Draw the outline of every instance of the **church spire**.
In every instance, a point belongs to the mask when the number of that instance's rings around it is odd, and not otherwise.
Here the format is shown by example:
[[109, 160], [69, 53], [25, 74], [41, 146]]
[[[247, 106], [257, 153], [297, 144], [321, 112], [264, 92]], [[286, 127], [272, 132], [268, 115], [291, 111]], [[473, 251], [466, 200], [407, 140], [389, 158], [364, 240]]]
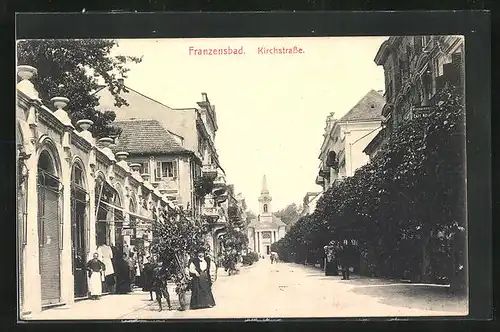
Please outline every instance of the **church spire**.
[[269, 189], [268, 191], [267, 184], [266, 175], [263, 176], [262, 189], [261, 194], [269, 194]]

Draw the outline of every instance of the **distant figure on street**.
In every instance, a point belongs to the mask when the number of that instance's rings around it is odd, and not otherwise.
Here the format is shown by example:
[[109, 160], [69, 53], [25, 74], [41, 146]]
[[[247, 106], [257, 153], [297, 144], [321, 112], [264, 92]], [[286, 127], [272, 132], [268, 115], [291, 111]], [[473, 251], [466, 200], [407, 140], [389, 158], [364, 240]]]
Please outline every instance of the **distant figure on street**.
[[272, 265], [274, 263], [278, 263], [278, 254], [275, 252], [271, 252], [270, 258], [271, 260]]
[[332, 245], [329, 245], [324, 247], [325, 252], [324, 263], [324, 267], [325, 275], [328, 276], [337, 276], [338, 274], [338, 265], [337, 256], [339, 251], [336, 247]]
[[136, 271], [135, 276], [136, 286], [140, 287], [141, 289], [143, 286], [143, 273], [144, 261], [144, 257], [138, 255], [138, 257], [136, 261], [136, 267], [135, 265]]
[[134, 285], [135, 285], [136, 265], [136, 258], [134, 252], [130, 251], [129, 253], [129, 257], [127, 261], [128, 265], [129, 265], [130, 283], [130, 287], [132, 290]]
[[342, 280], [349, 280], [350, 274], [351, 261], [350, 256], [350, 249], [348, 245], [342, 245], [341, 247], [340, 245], [339, 260], [342, 271]]
[[93, 258], [86, 263], [86, 268], [88, 272], [89, 282], [89, 290], [91, 299], [96, 300], [102, 295], [102, 282], [104, 279], [106, 267], [104, 263], [98, 259], [99, 255], [97, 252], [93, 254]]
[[161, 261], [157, 263], [153, 263], [154, 268], [153, 269], [152, 288], [155, 293], [157, 302], [159, 306], [159, 311], [162, 311], [162, 298], [165, 297], [168, 306], [168, 310], [172, 310], [167, 284], [169, 277], [168, 271]]
[[192, 277], [192, 290], [190, 306], [191, 309], [197, 309], [215, 307], [215, 301], [211, 290], [216, 267], [210, 258], [206, 256], [204, 251], [200, 251], [191, 261], [189, 265], [189, 272]]
[[123, 253], [122, 257], [117, 260], [117, 293], [121, 294], [125, 294], [131, 292], [130, 285], [131, 287], [130, 274], [130, 267], [128, 262], [129, 260], [127, 253]]
[[113, 257], [113, 252], [111, 247], [107, 245], [105, 240], [101, 240], [97, 249], [98, 257], [101, 262], [103, 262], [106, 268], [105, 277], [105, 292], [113, 292], [116, 284], [114, 273], [115, 273], [112, 261]]
[[150, 300], [153, 301], [153, 278], [154, 264], [153, 259], [154, 258], [150, 257], [149, 258], [145, 258], [142, 276], [143, 276], [143, 286], [142, 290], [150, 293]]

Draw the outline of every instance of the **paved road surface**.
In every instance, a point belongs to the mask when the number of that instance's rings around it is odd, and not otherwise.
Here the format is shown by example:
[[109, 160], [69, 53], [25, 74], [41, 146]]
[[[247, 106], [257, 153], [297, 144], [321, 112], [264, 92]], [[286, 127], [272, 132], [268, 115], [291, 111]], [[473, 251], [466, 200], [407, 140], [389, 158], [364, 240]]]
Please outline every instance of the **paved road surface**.
[[[263, 260], [252, 266], [242, 268], [240, 274], [228, 277], [223, 271], [212, 289], [216, 300], [216, 307], [208, 309], [192, 310], [181, 312], [175, 310], [159, 312], [156, 302], [149, 301], [149, 294], [139, 291], [129, 295], [112, 295], [103, 297], [100, 301], [82, 301], [73, 305], [49, 310], [31, 318], [35, 319], [171, 319], [194, 318], [258, 318], [301, 317], [349, 317], [414, 316], [454, 316], [467, 314], [467, 303], [465, 299], [449, 295], [443, 287], [429, 285], [399, 284], [377, 279], [362, 278], [354, 276], [353, 280], [345, 281], [338, 277], [326, 277], [319, 269], [289, 263], [272, 264]], [[172, 301], [175, 309], [178, 305], [178, 301]], [[172, 288], [171, 297], [177, 298]]]

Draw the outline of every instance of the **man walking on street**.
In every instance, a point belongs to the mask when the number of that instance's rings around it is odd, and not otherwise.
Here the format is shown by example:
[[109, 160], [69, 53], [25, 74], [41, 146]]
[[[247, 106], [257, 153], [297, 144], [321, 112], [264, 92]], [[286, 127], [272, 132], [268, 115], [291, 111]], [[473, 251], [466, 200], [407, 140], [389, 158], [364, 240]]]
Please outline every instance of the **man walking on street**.
[[350, 270], [350, 257], [349, 248], [347, 244], [345, 244], [341, 246], [340, 247], [339, 259], [342, 271], [342, 280], [349, 280]]

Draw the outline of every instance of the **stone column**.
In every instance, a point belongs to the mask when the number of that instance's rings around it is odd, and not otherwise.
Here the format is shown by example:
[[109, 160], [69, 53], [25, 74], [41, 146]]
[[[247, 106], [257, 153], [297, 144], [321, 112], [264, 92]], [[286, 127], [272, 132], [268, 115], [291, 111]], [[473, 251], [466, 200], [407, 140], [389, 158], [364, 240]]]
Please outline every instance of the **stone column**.
[[257, 233], [257, 238], [258, 250], [257, 250], [260, 255], [261, 249], [261, 233], [259, 230]]
[[254, 244], [253, 248], [254, 252], [257, 252], [257, 243], [256, 238], [257, 234], [254, 228], [253, 231], [253, 240]]
[[88, 226], [89, 246], [89, 250], [87, 258], [87, 262], [92, 257], [93, 253], [97, 250], [96, 235], [96, 220], [97, 222], [96, 199], [100, 192], [96, 192], [96, 172], [95, 145], [90, 152], [89, 161], [87, 169], [88, 189], [89, 194], [88, 215], [88, 220], [89, 224]]
[[[36, 313], [41, 311], [41, 284], [39, 266], [38, 220], [37, 169], [38, 158], [36, 148], [36, 143], [38, 139], [37, 130], [37, 121], [36, 110], [34, 106], [29, 106], [28, 123], [32, 137], [25, 137], [25, 141], [29, 141], [26, 148], [28, 156], [26, 156], [25, 163], [28, 173], [26, 181], [26, 210], [27, 214], [26, 229], [26, 244], [24, 248], [23, 256], [20, 263], [24, 265], [23, 281], [24, 289], [24, 297], [22, 314]], [[23, 92], [32, 100], [38, 100], [38, 93], [30, 79], [37, 73], [37, 69], [32, 66], [17, 66], [17, 73], [22, 80], [16, 86], [17, 89]]]
[[24, 293], [25, 297], [23, 306], [26, 313], [37, 313], [42, 310], [41, 303], [41, 280], [39, 268], [39, 250], [38, 227], [38, 208], [37, 167], [38, 157], [35, 152], [25, 162], [29, 172], [27, 180], [27, 226], [26, 230], [27, 234], [27, 242], [24, 255], [25, 262], [24, 279]]
[[51, 99], [56, 109], [54, 113], [56, 117], [64, 126], [62, 145], [62, 150], [58, 150], [61, 161], [61, 169], [60, 180], [63, 186], [62, 195], [61, 220], [63, 229], [62, 234], [62, 238], [58, 240], [62, 242], [62, 249], [60, 252], [60, 272], [61, 294], [61, 302], [70, 304], [74, 302], [74, 278], [72, 268], [72, 240], [71, 235], [72, 231], [71, 212], [71, 165], [72, 161], [71, 148], [71, 141], [70, 136], [74, 128], [68, 115], [64, 109], [69, 101], [66, 97], [55, 97]]
[[[85, 175], [87, 195], [86, 196], [86, 210], [85, 221], [86, 225], [85, 230], [85, 245], [86, 253], [85, 257], [87, 261], [90, 259], [97, 247], [95, 239], [95, 218], [96, 214], [95, 207], [95, 180], [94, 176], [95, 160], [94, 150], [92, 149], [90, 152], [88, 165], [85, 166]], [[86, 119], [82, 119], [77, 122], [77, 126], [80, 128], [79, 135], [87, 141], [94, 147], [95, 145], [95, 140], [92, 134], [88, 129], [93, 125], [93, 121]]]

